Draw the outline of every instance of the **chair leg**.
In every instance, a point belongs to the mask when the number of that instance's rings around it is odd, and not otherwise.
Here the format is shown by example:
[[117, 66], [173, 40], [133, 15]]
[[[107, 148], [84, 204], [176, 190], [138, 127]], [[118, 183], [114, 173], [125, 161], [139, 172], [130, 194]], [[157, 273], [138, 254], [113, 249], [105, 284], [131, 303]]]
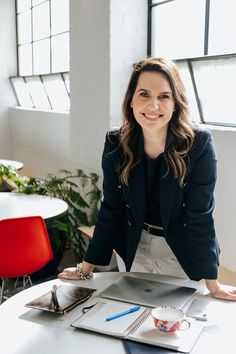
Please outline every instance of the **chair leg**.
[[30, 276], [28, 275], [24, 275], [23, 278], [23, 287], [24, 289], [27, 285], [28, 282], [30, 286], [33, 286], [33, 284]]
[[[29, 286], [33, 286], [33, 284], [31, 280], [31, 277], [29, 275], [25, 275], [23, 276], [22, 277], [22, 288], [24, 289], [26, 288], [28, 283], [29, 283]], [[14, 284], [14, 289], [17, 289], [17, 286], [19, 281], [19, 277], [17, 277]]]
[[[30, 276], [28, 275], [24, 275], [22, 278], [22, 289], [24, 289], [29, 285], [30, 287], [34, 285], [33, 284]], [[2, 282], [2, 284], [0, 294], [0, 304], [2, 303], [4, 296], [4, 292], [6, 283], [4, 278], [1, 278]], [[14, 283], [13, 290], [12, 288], [13, 294], [12, 294], [13, 296], [14, 292], [15, 289], [16, 291], [19, 280], [19, 277], [17, 277]], [[6, 298], [8, 298], [7, 296]]]
[[18, 282], [19, 278], [20, 277], [16, 277], [15, 284], [14, 282], [14, 287], [12, 288], [16, 289], [17, 287]]
[[0, 305], [2, 303], [3, 297], [4, 292], [5, 282], [4, 278], [1, 278], [2, 282], [0, 296]]

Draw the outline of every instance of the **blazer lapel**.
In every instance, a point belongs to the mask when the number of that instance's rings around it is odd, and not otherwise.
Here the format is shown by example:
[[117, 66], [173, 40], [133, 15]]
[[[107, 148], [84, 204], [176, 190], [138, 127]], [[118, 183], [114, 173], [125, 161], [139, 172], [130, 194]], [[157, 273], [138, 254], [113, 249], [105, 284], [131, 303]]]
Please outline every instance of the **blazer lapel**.
[[[121, 185], [127, 206], [133, 214], [135, 220], [135, 224], [139, 230], [142, 226], [144, 221], [144, 217], [146, 201], [146, 181], [145, 166], [145, 162], [143, 144], [144, 144], [143, 139], [143, 134], [139, 128], [134, 136], [137, 155], [137, 163], [131, 171], [129, 181], [129, 185], [127, 186], [121, 183]], [[120, 161], [118, 164], [118, 158], [115, 165], [120, 166]], [[119, 153], [119, 157], [121, 156]]]
[[166, 176], [165, 175], [167, 170], [167, 163], [164, 159], [163, 161], [162, 170], [162, 176], [165, 176], [164, 178], [161, 178], [160, 187], [160, 206], [161, 216], [163, 224], [164, 229], [167, 230], [173, 206], [178, 185], [178, 178], [173, 175], [171, 169]]
[[142, 227], [144, 221], [144, 217], [146, 201], [146, 186], [145, 165], [145, 161], [143, 157], [137, 164], [134, 168], [131, 173], [132, 173], [130, 180], [129, 186], [123, 186], [125, 196], [128, 204], [135, 218], [135, 222], [138, 228]]

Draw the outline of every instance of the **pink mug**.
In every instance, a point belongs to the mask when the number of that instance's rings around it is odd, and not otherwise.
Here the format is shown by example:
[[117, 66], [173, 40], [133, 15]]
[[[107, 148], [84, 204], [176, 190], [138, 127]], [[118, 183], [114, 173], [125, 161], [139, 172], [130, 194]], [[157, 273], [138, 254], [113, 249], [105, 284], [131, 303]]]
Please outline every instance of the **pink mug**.
[[186, 315], [182, 310], [172, 306], [160, 306], [155, 308], [154, 308], [151, 313], [154, 323], [155, 328], [161, 331], [166, 332], [174, 332], [180, 330], [185, 330], [189, 328], [190, 326], [190, 322], [186, 320]]

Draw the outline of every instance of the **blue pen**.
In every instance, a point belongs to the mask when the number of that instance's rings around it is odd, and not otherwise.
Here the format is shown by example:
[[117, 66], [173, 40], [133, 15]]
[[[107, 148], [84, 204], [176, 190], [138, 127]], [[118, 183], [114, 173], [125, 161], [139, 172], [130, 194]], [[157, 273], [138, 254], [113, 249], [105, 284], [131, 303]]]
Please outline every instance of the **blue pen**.
[[106, 318], [106, 321], [110, 321], [117, 318], [121, 317], [134, 312], [139, 310], [140, 308], [140, 306], [135, 306], [137, 307], [134, 307], [128, 310], [117, 314]]

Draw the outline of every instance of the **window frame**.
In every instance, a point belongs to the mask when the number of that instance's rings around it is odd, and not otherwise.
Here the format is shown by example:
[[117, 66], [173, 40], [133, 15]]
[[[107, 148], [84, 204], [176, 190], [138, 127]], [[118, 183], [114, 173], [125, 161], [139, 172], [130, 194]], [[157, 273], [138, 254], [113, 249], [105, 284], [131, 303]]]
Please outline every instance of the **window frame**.
[[[205, 0], [205, 17], [203, 49], [203, 56], [191, 57], [175, 58], [171, 59], [177, 64], [182, 61], [187, 63], [194, 93], [200, 119], [200, 123], [203, 124], [215, 126], [232, 127], [236, 127], [236, 123], [217, 122], [206, 120], [203, 113], [203, 110], [199, 96], [199, 92], [194, 73], [193, 64], [195, 61], [199, 62], [207, 60], [211, 60], [229, 58], [236, 58], [236, 52], [230, 53], [225, 53], [213, 55], [209, 55], [209, 36], [210, 16], [210, 12], [211, 0]], [[158, 3], [154, 0], [147, 0], [148, 5], [147, 34], [147, 56], [150, 57], [152, 56], [152, 35], [153, 37], [152, 28], [152, 11], [154, 7], [163, 5], [167, 3], [173, 2], [178, 0], [160, 0]]]
[[[19, 43], [19, 34], [18, 21], [17, 16], [22, 13], [25, 13], [23, 12], [18, 12], [17, 9], [17, 0], [15, 0], [15, 6], [16, 24], [16, 28], [17, 50], [17, 75], [20, 76], [29, 76], [38, 75], [51, 74], [68, 71], [67, 70], [57, 71], [53, 71], [52, 64], [53, 60], [52, 45], [52, 39], [66, 33], [70, 33], [70, 29], [67, 30], [69, 31], [64, 31], [52, 34], [52, 14], [51, 10], [52, 6], [52, 1], [54, 0], [43, 0], [40, 4], [34, 5], [33, 6], [32, 0], [31, 1], [31, 6], [29, 9], [31, 12], [31, 41], [23, 44], [31, 44], [32, 48], [31, 47], [32, 57], [32, 73], [22, 74], [20, 73], [19, 66], [20, 68], [19, 47], [23, 45]], [[40, 6], [48, 1], [49, 5], [49, 35], [40, 39], [33, 39], [33, 9], [36, 7]], [[35, 73], [34, 70], [34, 61], [33, 48], [34, 44], [47, 39], [49, 39], [50, 45], [50, 53], [49, 51], [50, 58], [50, 70], [46, 72]]]
[[[26, 86], [27, 87], [27, 83], [27, 78], [33, 77], [35, 78], [39, 78], [40, 82], [41, 82], [48, 100], [49, 105], [51, 111], [60, 111], [60, 110], [53, 108], [50, 97], [45, 87], [44, 81], [44, 77], [49, 76], [54, 77], [52, 76], [60, 75], [63, 83], [65, 87], [65, 92], [67, 93], [69, 100], [70, 98], [70, 93], [68, 89], [64, 75], [69, 75], [69, 72], [62, 72], [58, 73], [57, 71], [57, 73], [38, 75], [18, 76], [14, 76], [10, 77], [10, 81], [11, 85], [16, 97], [18, 105], [19, 106], [24, 108], [42, 110], [47, 111], [47, 109], [42, 107], [39, 107], [35, 106], [34, 101], [32, 97], [32, 93], [31, 93], [28, 88], [27, 89], [27, 91], [29, 91], [29, 96], [32, 102], [32, 106], [23, 106], [20, 104], [16, 89], [15, 90], [14, 82], [13, 84], [14, 79], [22, 78], [23, 81]], [[69, 109], [64, 111], [64, 112], [68, 112], [70, 110]]]
[[[69, 73], [70, 68], [68, 66], [68, 71], [66, 70], [61, 71], [53, 70], [53, 51], [52, 53], [53, 38], [66, 33], [70, 34], [69, 22], [68, 25], [68, 31], [64, 31], [56, 33], [52, 33], [52, 20], [51, 16], [52, 14], [51, 10], [52, 6], [52, 0], [42, 0], [40, 3], [33, 5], [33, 0], [30, 0], [30, 7], [28, 7], [22, 11], [18, 11], [18, 2], [19, 1], [15, 0], [15, 10], [16, 32], [16, 46], [17, 68], [17, 75], [11, 76], [9, 79], [16, 98], [18, 104], [21, 108], [42, 110], [45, 111], [61, 111], [61, 110], [53, 107], [51, 102], [52, 100], [45, 87], [43, 78], [50, 76], [53, 78], [54, 76], [59, 75], [59, 80], [62, 80], [65, 88], [65, 92], [68, 96], [68, 100], [70, 101], [70, 93], [69, 86], [70, 82]], [[20, 73], [20, 68], [19, 47], [23, 44], [19, 44], [19, 37], [18, 18], [19, 14], [24, 13], [24, 11], [30, 11], [31, 21], [31, 34], [27, 37], [31, 38], [31, 41], [23, 43], [24, 44], [30, 44], [32, 56], [31, 55], [32, 65], [32, 70], [31, 74]], [[33, 9], [47, 2], [48, 2], [49, 8], [49, 19], [50, 25], [49, 36], [39, 39], [33, 39]], [[50, 70], [48, 71], [35, 73], [33, 49], [34, 44], [45, 39], [49, 39], [50, 43], [50, 53], [48, 53], [50, 57]], [[27, 78], [33, 77], [40, 81], [46, 94], [50, 109], [43, 107], [36, 107], [33, 100], [32, 96], [32, 92], [29, 91], [29, 87], [27, 85]], [[32, 101], [32, 106], [22, 105], [18, 96], [14, 81], [17, 78], [22, 78], [22, 84], [26, 84], [26, 90], [28, 91], [30, 100]], [[71, 108], [63, 110], [63, 112], [68, 112]], [[66, 95], [64, 100], [67, 100]]]

